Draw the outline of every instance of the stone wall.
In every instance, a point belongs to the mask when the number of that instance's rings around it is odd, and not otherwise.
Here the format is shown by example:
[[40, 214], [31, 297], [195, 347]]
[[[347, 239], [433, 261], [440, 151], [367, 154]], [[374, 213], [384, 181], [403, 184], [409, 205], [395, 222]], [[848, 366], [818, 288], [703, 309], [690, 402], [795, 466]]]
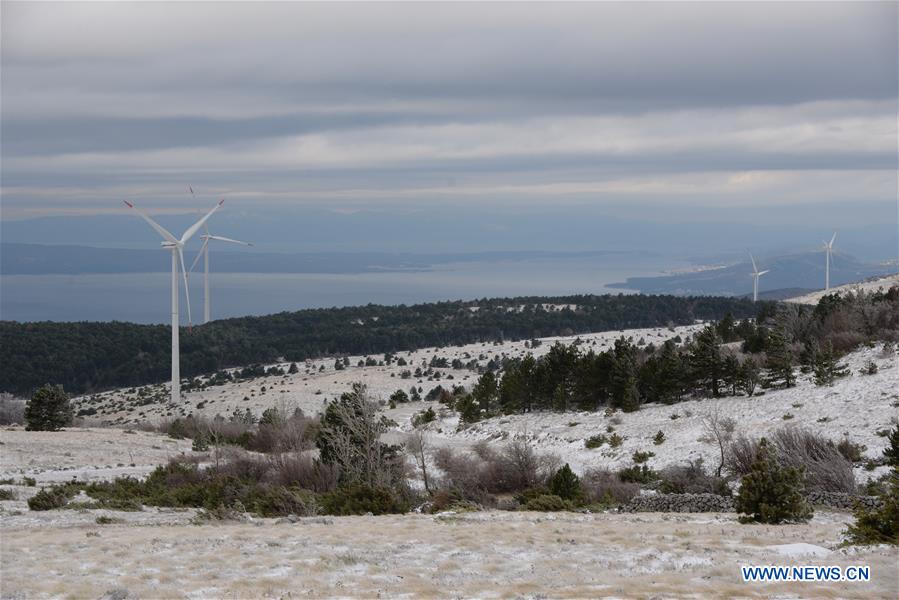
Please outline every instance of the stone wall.
[[870, 509], [880, 507], [883, 501], [877, 496], [856, 496], [841, 492], [808, 492], [805, 499], [814, 506], [823, 506], [829, 508], [840, 510], [853, 510], [858, 503]]
[[732, 498], [713, 494], [658, 494], [637, 496], [619, 510], [623, 512], [731, 512], [735, 510]]
[[[733, 498], [711, 494], [646, 494], [635, 497], [630, 503], [619, 508], [620, 512], [735, 512]], [[830, 492], [808, 492], [806, 496], [807, 501], [814, 506], [840, 510], [852, 510], [857, 502], [869, 508], [880, 507], [881, 499], [875, 496], [854, 496], [846, 493]]]

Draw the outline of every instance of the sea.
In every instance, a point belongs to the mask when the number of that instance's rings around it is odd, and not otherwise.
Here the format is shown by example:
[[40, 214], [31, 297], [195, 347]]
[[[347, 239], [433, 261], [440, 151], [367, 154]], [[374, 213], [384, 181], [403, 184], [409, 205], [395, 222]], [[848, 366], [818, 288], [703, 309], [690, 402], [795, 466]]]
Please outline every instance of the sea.
[[[651, 276], [688, 266], [684, 263], [660, 264], [659, 257], [624, 254], [595, 257], [558, 257], [505, 260], [487, 260], [442, 264], [426, 270], [370, 272], [354, 274], [210, 273], [210, 302], [212, 319], [269, 314], [294, 310], [372, 304], [395, 305], [451, 300], [469, 300], [491, 297], [633, 293], [629, 290], [607, 287], [633, 276]], [[58, 275], [0, 275], [0, 319], [18, 321], [124, 321], [142, 323], [170, 323], [170, 273], [146, 273]], [[191, 275], [189, 286], [193, 323], [201, 323], [203, 316], [202, 275]], [[183, 290], [181, 294], [181, 322], [186, 325], [188, 320]]]

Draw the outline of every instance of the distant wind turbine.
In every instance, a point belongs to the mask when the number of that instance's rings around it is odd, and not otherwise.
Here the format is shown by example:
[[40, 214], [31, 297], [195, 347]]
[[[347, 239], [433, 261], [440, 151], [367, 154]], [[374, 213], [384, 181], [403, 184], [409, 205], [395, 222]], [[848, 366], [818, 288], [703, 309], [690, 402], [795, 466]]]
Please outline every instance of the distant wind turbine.
[[756, 263], [752, 254], [750, 252], [750, 256], [753, 268], [752, 276], [753, 278], [753, 301], [757, 303], [758, 297], [758, 291], [759, 277], [769, 272], [769, 270], [759, 271]]
[[209, 244], [210, 240], [215, 240], [230, 243], [248, 246], [252, 246], [252, 243], [237, 240], [220, 236], [210, 235], [204, 223], [204, 234], [200, 238], [204, 240], [200, 251], [187, 273], [193, 272], [193, 271], [202, 256], [204, 260], [204, 323], [210, 322], [210, 301], [209, 278]]
[[179, 283], [178, 279], [179, 265], [184, 283], [188, 313], [188, 324], [191, 325], [190, 303], [189, 292], [187, 284], [187, 274], [184, 268], [183, 248], [186, 243], [205, 223], [224, 202], [223, 198], [208, 213], [186, 230], [179, 240], [145, 213], [129, 202], [125, 201], [126, 205], [133, 210], [163, 237], [162, 247], [171, 251], [172, 255], [171, 272], [171, 292], [172, 324], [171, 341], [172, 345], [171, 364], [172, 383], [171, 388], [171, 399], [174, 404], [180, 402], [180, 366], [179, 343]]
[[[201, 249], [187, 273], [192, 273], [202, 255], [204, 259], [204, 324], [210, 322], [210, 302], [209, 279], [209, 240], [215, 240], [248, 246], [252, 246], [250, 242], [245, 242], [224, 237], [210, 235], [204, 223], [204, 235], [200, 238], [204, 240]], [[195, 200], [195, 194], [191, 185], [187, 185], [191, 195]]]
[[836, 232], [834, 232], [830, 242], [824, 242], [824, 249], [826, 256], [825, 283], [825, 291], [828, 291], [830, 288], [830, 267], [834, 241], [836, 236]]

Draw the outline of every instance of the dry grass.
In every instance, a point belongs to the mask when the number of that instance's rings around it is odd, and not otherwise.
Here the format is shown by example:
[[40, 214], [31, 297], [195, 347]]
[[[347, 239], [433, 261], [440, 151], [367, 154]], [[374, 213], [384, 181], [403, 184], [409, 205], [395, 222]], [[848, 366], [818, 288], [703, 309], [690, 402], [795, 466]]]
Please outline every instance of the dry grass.
[[[767, 546], [803, 542], [834, 548], [849, 517], [826, 512], [808, 524], [776, 527], [739, 525], [728, 515], [596, 515], [489, 512], [457, 515], [451, 519], [421, 515], [335, 518], [333, 523], [276, 524], [272, 521], [210, 525], [97, 526], [3, 527], [3, 596], [95, 598], [112, 589], [125, 588], [135, 597], [172, 598], [195, 597], [238, 598], [273, 597], [418, 597], [648, 597], [653, 595], [687, 597], [766, 597], [778, 594], [808, 597], [889, 597], [897, 588], [896, 549], [877, 548], [834, 554], [824, 559], [791, 558], [774, 555]], [[747, 564], [788, 564], [811, 562], [823, 564], [869, 564], [875, 580], [866, 584], [814, 584], [769, 585], [740, 583], [739, 566]], [[86, 536], [99, 530], [100, 537]]]
[[191, 440], [174, 440], [158, 433], [108, 428], [72, 428], [57, 432], [32, 432], [19, 428], [4, 428], [0, 433], [0, 440], [3, 444], [0, 454], [0, 476], [18, 478], [24, 473], [34, 475], [40, 483], [54, 481], [66, 481], [76, 476], [80, 479], [112, 478], [118, 475], [143, 475], [172, 457], [183, 454], [191, 454]]

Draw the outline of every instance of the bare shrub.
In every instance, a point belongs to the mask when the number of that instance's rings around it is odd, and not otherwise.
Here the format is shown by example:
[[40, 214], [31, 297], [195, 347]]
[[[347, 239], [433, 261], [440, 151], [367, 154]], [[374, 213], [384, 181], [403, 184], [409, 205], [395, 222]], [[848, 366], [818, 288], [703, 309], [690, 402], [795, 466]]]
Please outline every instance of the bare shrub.
[[266, 478], [270, 466], [268, 462], [260, 457], [249, 454], [244, 451], [235, 449], [224, 449], [218, 451], [219, 456], [215, 466], [211, 467], [214, 473], [219, 475], [228, 476], [255, 481], [261, 481]]
[[248, 443], [248, 449], [266, 453], [287, 452], [298, 452], [311, 449], [313, 445], [310, 434], [314, 428], [314, 421], [298, 413], [290, 417], [266, 423], [260, 423], [254, 436]]
[[444, 447], [436, 450], [434, 454], [434, 463], [444, 475], [441, 481], [441, 487], [457, 493], [465, 499], [480, 502], [484, 500], [487, 494], [487, 488], [483, 485], [482, 468], [482, 461], [476, 457], [460, 454]]
[[733, 418], [721, 416], [719, 412], [719, 404], [716, 403], [713, 410], [706, 415], [702, 420], [703, 429], [707, 437], [711, 440], [718, 446], [720, 456], [718, 465], [715, 472], [716, 476], [720, 478], [723, 467], [726, 461], [726, 454], [727, 447], [733, 438], [734, 432], [736, 428], [736, 423]]
[[483, 462], [481, 477], [485, 488], [492, 493], [512, 493], [533, 487], [544, 485], [550, 476], [555, 472], [559, 461], [555, 457], [538, 455], [530, 445], [521, 440], [515, 440], [506, 445], [498, 452], [483, 441], [474, 447], [475, 453]]
[[853, 463], [858, 463], [864, 460], [863, 452], [866, 450], [866, 446], [859, 444], [850, 441], [848, 437], [844, 437], [840, 442], [836, 444], [836, 448], [844, 458]]
[[786, 427], [775, 431], [772, 440], [778, 451], [778, 460], [783, 462], [784, 466], [805, 466], [805, 484], [807, 489], [814, 490], [853, 493], [857, 490], [851, 462], [845, 458], [831, 441], [810, 431], [794, 427]]
[[588, 498], [591, 502], [603, 504], [626, 504], [640, 492], [640, 485], [635, 483], [622, 482], [617, 474], [607, 469], [600, 468], [588, 470], [581, 479], [582, 486]]
[[231, 421], [218, 416], [212, 419], [199, 415], [190, 415], [186, 417], [160, 421], [157, 426], [157, 430], [175, 439], [203, 439], [214, 445], [246, 445], [248, 440], [252, 438], [255, 432], [255, 425], [238, 421]]
[[269, 458], [272, 472], [271, 476], [274, 482], [281, 485], [290, 487], [295, 486], [318, 493], [324, 493], [329, 492], [337, 487], [339, 476], [339, 470], [333, 465], [325, 464], [309, 455], [279, 454]]
[[[794, 427], [783, 427], [773, 432], [770, 437], [770, 442], [775, 451], [776, 459], [781, 467], [804, 468], [804, 485], [807, 490], [855, 493], [857, 488], [851, 462], [844, 457], [832, 441], [805, 429]], [[748, 474], [757, 457], [759, 441], [740, 437], [729, 446], [728, 468], [732, 473], [741, 477]]]
[[428, 469], [428, 447], [427, 438], [423, 431], [417, 430], [406, 437], [405, 447], [407, 452], [412, 455], [415, 462], [421, 473], [423, 483], [426, 492], [430, 495], [431, 491], [430, 479]]
[[721, 495], [730, 495], [730, 490], [724, 479], [712, 475], [706, 472], [701, 458], [694, 461], [689, 461], [685, 464], [679, 465], [671, 465], [663, 469], [660, 473], [662, 481], [660, 490], [665, 493], [709, 493]]
[[558, 469], [560, 462], [556, 455], [538, 455], [526, 441], [516, 439], [497, 450], [485, 442], [477, 443], [473, 449], [473, 456], [457, 454], [443, 447], [434, 453], [435, 464], [444, 474], [443, 487], [447, 487], [458, 492], [466, 499], [482, 502], [487, 494], [502, 493], [515, 493], [531, 488], [545, 486], [550, 478]]
[[12, 394], [4, 393], [0, 395], [0, 425], [7, 425], [22, 424], [25, 422], [24, 417], [26, 400], [12, 396]]
[[832, 345], [834, 352], [840, 355], [850, 352], [866, 341], [866, 336], [862, 333], [858, 331], [853, 331], [840, 331], [832, 333], [828, 338]]
[[728, 472], [736, 476], [741, 477], [751, 472], [756, 455], [758, 444], [758, 440], [750, 439], [743, 434], [735, 439], [729, 444], [725, 462], [725, 466]]

